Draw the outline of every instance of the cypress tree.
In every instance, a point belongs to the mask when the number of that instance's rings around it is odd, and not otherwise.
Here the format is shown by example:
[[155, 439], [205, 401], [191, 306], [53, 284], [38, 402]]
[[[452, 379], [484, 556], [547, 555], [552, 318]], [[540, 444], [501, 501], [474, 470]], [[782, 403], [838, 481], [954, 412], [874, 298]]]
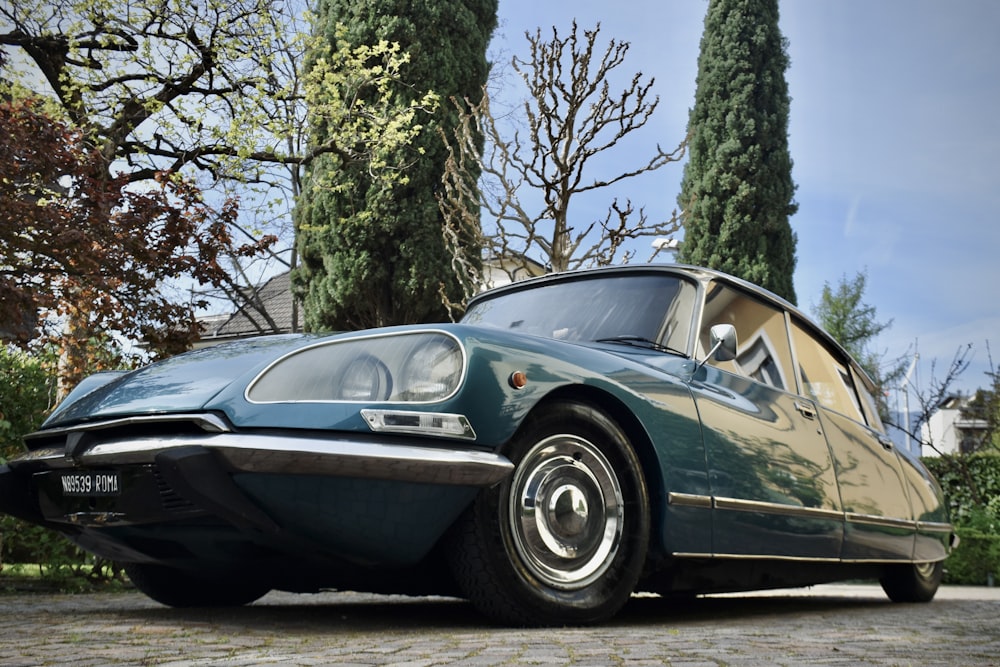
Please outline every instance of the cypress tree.
[[[382, 40], [398, 43], [410, 61], [400, 69], [401, 101], [411, 104], [429, 90], [437, 94], [441, 102], [432, 115], [421, 115], [416, 121], [423, 126], [418, 136], [402, 153], [389, 159], [405, 171], [405, 178], [387, 186], [384, 180], [373, 178], [368, 165], [345, 163], [333, 157], [315, 162], [310, 171], [325, 170], [335, 187], [310, 187], [317, 179], [309, 177], [296, 209], [297, 241], [301, 262], [294, 279], [297, 291], [303, 298], [307, 330], [338, 330], [442, 320], [448, 316], [441, 294], [458, 303], [463, 295], [442, 235], [443, 222], [436, 197], [448, 155], [439, 130], [451, 133], [459, 118], [450, 98], [479, 100], [488, 75], [486, 48], [496, 24], [498, 0], [319, 0], [317, 26], [328, 40], [345, 39], [352, 45], [373, 45]], [[346, 33], [336, 34], [336, 25], [346, 26]]]
[[689, 161], [685, 167], [678, 203], [684, 214], [685, 237], [678, 255], [679, 261], [715, 268], [756, 283], [795, 303], [793, 280], [796, 238], [788, 219], [796, 210], [787, 135], [789, 98], [784, 74], [789, 64], [784, 37], [780, 34], [778, 0], [710, 0], [700, 47], [695, 102], [689, 116]]

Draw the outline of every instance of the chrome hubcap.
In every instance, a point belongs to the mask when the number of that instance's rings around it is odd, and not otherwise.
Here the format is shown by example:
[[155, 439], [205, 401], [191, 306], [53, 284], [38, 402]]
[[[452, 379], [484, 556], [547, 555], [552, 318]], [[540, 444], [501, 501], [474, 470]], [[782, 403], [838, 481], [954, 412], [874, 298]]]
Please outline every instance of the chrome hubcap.
[[619, 549], [623, 528], [624, 505], [620, 485], [607, 459], [592, 443], [575, 435], [556, 435], [539, 442], [525, 455], [512, 480], [509, 513], [514, 544], [520, 558], [532, 575], [553, 587], [569, 590], [585, 587], [600, 577], [612, 562]]

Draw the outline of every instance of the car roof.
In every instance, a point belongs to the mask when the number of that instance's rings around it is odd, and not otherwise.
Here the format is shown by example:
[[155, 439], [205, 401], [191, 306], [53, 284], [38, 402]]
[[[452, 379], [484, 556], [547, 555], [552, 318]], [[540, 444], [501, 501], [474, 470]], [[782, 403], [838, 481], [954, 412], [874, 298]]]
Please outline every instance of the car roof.
[[509, 293], [530, 289], [544, 285], [585, 278], [597, 275], [624, 275], [640, 273], [663, 273], [686, 276], [704, 286], [713, 280], [729, 284], [749, 293], [755, 297], [792, 314], [813, 334], [849, 359], [852, 366], [868, 385], [870, 390], [875, 386], [868, 374], [845, 348], [809, 316], [789, 301], [768, 290], [748, 281], [717, 270], [691, 265], [671, 263], [648, 263], [607, 266], [552, 273], [511, 283], [485, 291], [473, 297], [468, 304], [468, 309], [482, 301]]

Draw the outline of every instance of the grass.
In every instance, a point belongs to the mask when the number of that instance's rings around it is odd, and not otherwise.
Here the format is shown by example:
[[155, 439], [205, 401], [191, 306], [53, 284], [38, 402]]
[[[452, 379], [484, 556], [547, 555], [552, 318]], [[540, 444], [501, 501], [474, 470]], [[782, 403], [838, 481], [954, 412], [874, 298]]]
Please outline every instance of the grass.
[[124, 578], [91, 578], [86, 571], [77, 571], [67, 568], [55, 568], [34, 563], [4, 563], [0, 568], [0, 594], [20, 594], [28, 592], [47, 593], [73, 593], [118, 592], [132, 589], [131, 584]]

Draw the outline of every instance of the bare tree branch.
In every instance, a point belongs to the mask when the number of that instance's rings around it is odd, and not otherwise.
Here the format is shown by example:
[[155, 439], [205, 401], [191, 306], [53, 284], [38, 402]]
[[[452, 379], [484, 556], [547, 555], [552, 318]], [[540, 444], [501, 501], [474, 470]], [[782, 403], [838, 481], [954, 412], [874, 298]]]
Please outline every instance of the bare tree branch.
[[[576, 195], [599, 192], [682, 159], [687, 141], [667, 152], [658, 145], [638, 166], [608, 175], [600, 173], [594, 159], [620, 146], [621, 142], [648, 123], [660, 100], [651, 93], [654, 80], [635, 74], [623, 90], [614, 93], [609, 82], [615, 70], [623, 64], [630, 44], [612, 39], [602, 53], [597, 47], [600, 25], [592, 30], [580, 30], [574, 21], [570, 34], [565, 38], [553, 27], [551, 39], [543, 39], [540, 31], [526, 35], [529, 45], [528, 59], [513, 58], [512, 65], [529, 92], [520, 110], [526, 131], [504, 132], [505, 123], [491, 112], [488, 90], [479, 104], [454, 99], [463, 120], [454, 136], [444, 137], [452, 157], [444, 179], [441, 207], [452, 239], [475, 232], [490, 255], [510, 273], [530, 271], [532, 261], [557, 271], [629, 261], [633, 255], [622, 251], [626, 240], [671, 235], [680, 229], [677, 211], [658, 221], [647, 216], [645, 209], [613, 198], [603, 219], [572, 223], [570, 204]], [[475, 163], [482, 174], [477, 183], [470, 183], [464, 168]], [[484, 228], [480, 229], [472, 212], [483, 211]], [[472, 263], [457, 256], [455, 262], [467, 268]], [[482, 283], [470, 277], [470, 293]]]

